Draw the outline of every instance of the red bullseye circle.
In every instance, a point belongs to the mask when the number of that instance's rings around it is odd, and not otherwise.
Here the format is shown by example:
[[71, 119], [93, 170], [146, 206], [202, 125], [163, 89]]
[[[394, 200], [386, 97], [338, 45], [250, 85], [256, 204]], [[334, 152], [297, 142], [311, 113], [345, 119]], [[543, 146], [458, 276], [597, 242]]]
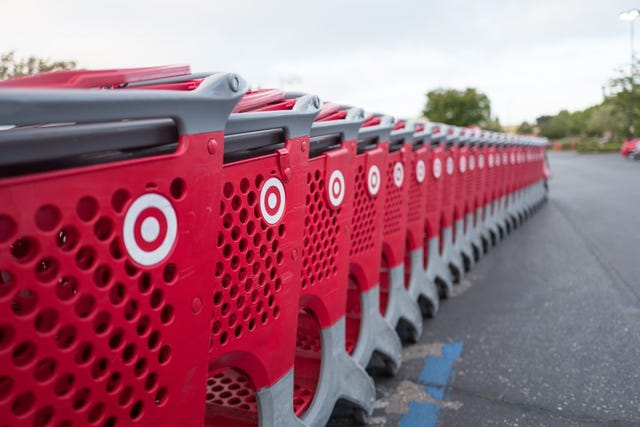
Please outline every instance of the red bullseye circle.
[[[134, 225], [134, 236], [136, 244], [144, 251], [150, 252], [158, 249], [165, 239], [167, 231], [167, 222], [165, 217], [159, 209], [155, 207], [148, 207], [141, 212], [136, 219]], [[156, 227], [156, 231], [152, 229]]]

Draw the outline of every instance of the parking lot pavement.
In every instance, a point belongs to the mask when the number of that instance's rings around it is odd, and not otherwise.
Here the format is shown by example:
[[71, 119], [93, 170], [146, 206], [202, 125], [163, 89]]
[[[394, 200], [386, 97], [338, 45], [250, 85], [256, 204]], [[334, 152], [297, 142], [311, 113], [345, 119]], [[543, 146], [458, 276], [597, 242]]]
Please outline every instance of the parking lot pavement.
[[[549, 153], [554, 176], [550, 184], [549, 202], [478, 263], [461, 284], [465, 291], [443, 304], [436, 318], [425, 323], [425, 332], [419, 344], [405, 347], [404, 364], [398, 375], [392, 378], [376, 375], [378, 399], [372, 425], [431, 426], [469, 426], [500, 425], [523, 426], [640, 425], [640, 162], [630, 162], [617, 155], [577, 155], [573, 153]], [[329, 425], [351, 425], [351, 419], [335, 416]]]

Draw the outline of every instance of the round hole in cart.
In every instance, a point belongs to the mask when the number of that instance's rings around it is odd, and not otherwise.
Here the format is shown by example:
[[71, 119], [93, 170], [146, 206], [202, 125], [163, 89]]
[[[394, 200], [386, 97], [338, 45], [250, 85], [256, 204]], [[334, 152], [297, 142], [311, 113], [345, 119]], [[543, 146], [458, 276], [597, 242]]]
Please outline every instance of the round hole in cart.
[[54, 393], [60, 397], [68, 395], [72, 389], [75, 382], [75, 377], [71, 374], [64, 374], [57, 378], [54, 384]]
[[37, 348], [34, 342], [26, 341], [18, 344], [14, 349], [12, 355], [13, 363], [18, 367], [26, 366], [27, 365], [34, 360], [37, 352]]
[[13, 329], [13, 326], [0, 324], [0, 351], [6, 350], [11, 344], [15, 335], [15, 329]]
[[113, 223], [111, 219], [107, 217], [101, 217], [96, 223], [94, 227], [94, 233], [98, 240], [102, 241], [106, 241], [111, 235], [113, 231]]
[[54, 410], [52, 406], [47, 406], [40, 408], [35, 412], [33, 425], [36, 427], [42, 427], [49, 426], [54, 414]]
[[38, 382], [43, 383], [51, 379], [54, 375], [57, 367], [57, 363], [55, 359], [49, 357], [42, 359], [36, 364], [33, 372], [35, 380]]
[[170, 185], [170, 194], [174, 200], [180, 200], [185, 196], [186, 192], [186, 182], [181, 178], [175, 178]]
[[57, 275], [59, 268], [59, 264], [57, 260], [53, 258], [43, 258], [36, 263], [35, 269], [35, 273], [36, 277], [40, 282], [45, 283], [50, 281]]
[[34, 259], [37, 254], [38, 250], [38, 242], [34, 238], [28, 237], [21, 237], [12, 243], [10, 250], [12, 255], [17, 262], [22, 263], [26, 263]]
[[10, 217], [6, 215], [0, 215], [0, 243], [4, 243], [13, 237], [16, 229], [16, 225], [14, 220]]
[[17, 396], [13, 401], [11, 408], [12, 413], [17, 416], [21, 416], [26, 414], [32, 409], [35, 399], [35, 395], [31, 392], [26, 391]]
[[51, 231], [56, 228], [59, 223], [61, 218], [61, 214], [59, 209], [55, 206], [51, 205], [44, 205], [37, 210], [35, 214], [35, 222], [37, 227], [42, 231], [46, 232]]
[[293, 404], [296, 415], [301, 416], [310, 405], [316, 392], [320, 377], [322, 358], [322, 351], [320, 331], [320, 325], [314, 314], [308, 310], [301, 310], [298, 314], [298, 324], [296, 346], [296, 352], [294, 368], [294, 387]]
[[126, 204], [130, 198], [130, 195], [128, 191], [124, 189], [118, 189], [113, 195], [111, 201], [113, 209], [118, 213], [122, 213]]
[[98, 203], [93, 197], [89, 196], [85, 196], [79, 200], [76, 206], [76, 212], [79, 218], [83, 221], [88, 222], [95, 218], [97, 214], [98, 210]]
[[35, 309], [37, 304], [38, 298], [37, 294], [33, 291], [29, 289], [23, 289], [18, 292], [14, 297], [11, 304], [12, 310], [16, 315], [21, 316], [26, 316], [32, 313]]
[[0, 402], [5, 400], [11, 393], [13, 389], [14, 385], [14, 381], [11, 377], [5, 376], [0, 376]]
[[75, 248], [78, 242], [79, 238], [79, 234], [78, 230], [74, 227], [70, 226], [65, 226], [57, 233], [56, 238], [56, 244], [61, 250], [65, 251], [69, 251]]
[[78, 293], [78, 284], [76, 279], [70, 276], [66, 276], [59, 279], [56, 285], [56, 295], [60, 300], [64, 301], [68, 301], [74, 298]]
[[57, 311], [51, 308], [47, 308], [39, 311], [35, 319], [34, 325], [36, 330], [41, 333], [45, 334], [50, 332], [57, 326], [59, 316]]
[[93, 248], [88, 246], [83, 246], [85, 247], [80, 248], [76, 254], [75, 260], [78, 267], [83, 270], [86, 270], [92, 267], [96, 259], [96, 253]]

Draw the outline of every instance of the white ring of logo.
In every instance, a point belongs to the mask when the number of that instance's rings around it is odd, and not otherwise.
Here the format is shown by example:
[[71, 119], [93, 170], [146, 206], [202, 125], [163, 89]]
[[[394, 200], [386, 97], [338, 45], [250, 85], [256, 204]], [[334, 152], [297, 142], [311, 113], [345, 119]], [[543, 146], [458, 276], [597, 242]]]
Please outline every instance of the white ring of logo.
[[394, 166], [393, 172], [393, 176], [394, 184], [399, 188], [401, 187], [404, 179], [404, 168], [402, 163], [400, 162], [396, 162]]
[[484, 154], [480, 154], [478, 160], [478, 165], [480, 169], [483, 169], [484, 167]]
[[496, 166], [500, 166], [501, 164], [501, 158], [500, 154], [496, 154], [495, 159], [495, 164]]
[[370, 195], [374, 196], [378, 193], [380, 189], [381, 183], [380, 171], [377, 165], [372, 165], [369, 169], [367, 179], [367, 184]]
[[465, 173], [467, 168], [467, 160], [465, 156], [461, 156], [459, 160], [459, 169], [460, 173]]
[[[271, 225], [276, 224], [282, 217], [284, 213], [286, 202], [286, 195], [282, 181], [276, 177], [271, 177], [265, 181], [261, 189], [259, 202], [262, 215], [266, 222]], [[271, 192], [273, 188], [278, 194]], [[277, 208], [274, 212], [270, 212]]]
[[441, 177], [442, 171], [442, 166], [441, 161], [439, 158], [435, 158], [433, 162], [433, 174], [434, 178], [438, 179]]
[[[144, 266], [152, 266], [158, 264], [167, 257], [174, 245], [177, 235], [177, 217], [170, 201], [162, 195], [155, 193], [148, 193], [137, 198], [128, 209], [125, 216], [123, 227], [123, 237], [125, 248], [132, 259], [137, 263]], [[157, 210], [166, 223], [163, 228], [155, 217], [149, 216], [138, 225], [138, 218], [149, 209]], [[160, 244], [154, 250], [143, 250], [137, 240], [137, 233], [147, 243], [152, 243], [162, 237]], [[135, 230], [137, 225], [140, 230]]]
[[329, 180], [329, 184], [327, 187], [330, 203], [335, 207], [340, 206], [344, 198], [345, 194], [345, 180], [343, 175], [340, 170], [334, 170], [330, 176]]
[[507, 153], [503, 153], [502, 160], [502, 162], [505, 166], [508, 165], [508, 157]]
[[425, 164], [423, 160], [418, 160], [417, 164], [416, 165], [416, 179], [418, 183], [422, 183], [424, 181], [426, 174], [426, 169]]
[[454, 162], [452, 157], [448, 157], [446, 161], [446, 172], [448, 175], [452, 175], [454, 170]]
[[493, 154], [488, 154], [488, 164], [489, 168], [493, 168], [494, 164], [494, 158]]
[[470, 171], [473, 171], [475, 168], [475, 156], [471, 155], [469, 158], [469, 167]]

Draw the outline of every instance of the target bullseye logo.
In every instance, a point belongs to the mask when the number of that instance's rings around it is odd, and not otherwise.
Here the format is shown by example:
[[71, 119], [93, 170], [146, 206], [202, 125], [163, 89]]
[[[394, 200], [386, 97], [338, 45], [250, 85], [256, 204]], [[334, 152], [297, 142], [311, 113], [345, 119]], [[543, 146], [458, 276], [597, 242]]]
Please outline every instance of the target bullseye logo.
[[484, 154], [480, 154], [478, 160], [478, 165], [480, 169], [483, 169], [484, 167]]
[[426, 174], [426, 168], [425, 164], [423, 160], [418, 160], [417, 164], [416, 165], [416, 179], [418, 183], [422, 183], [424, 181]]
[[515, 158], [515, 154], [512, 152], [510, 157], [512, 158], [510, 160], [512, 165], [516, 163]]
[[132, 259], [137, 263], [144, 266], [153, 266], [163, 261], [169, 254], [175, 243], [177, 235], [177, 219], [175, 211], [169, 200], [157, 193], [148, 193], [137, 198], [128, 209], [125, 216], [123, 228], [123, 237], [125, 248]]
[[471, 155], [469, 158], [469, 170], [472, 171], [475, 169], [475, 165], [476, 161], [475, 160], [475, 156]]
[[402, 163], [401, 162], [397, 162], [394, 164], [393, 175], [394, 184], [399, 188], [401, 187], [404, 179], [404, 168]]
[[501, 162], [501, 156], [498, 154], [496, 154], [495, 159], [495, 164], [496, 166], [500, 166]]
[[441, 177], [442, 171], [442, 163], [440, 159], [436, 158], [433, 162], [433, 174], [434, 178], [438, 179]]
[[503, 153], [502, 159], [502, 163], [505, 165], [508, 165], [508, 157], [507, 153]]
[[452, 157], [448, 157], [446, 161], [446, 172], [448, 175], [452, 175], [454, 170], [454, 162]]
[[488, 164], [489, 168], [493, 168], [494, 164], [494, 158], [493, 154], [489, 154], [488, 157]]
[[271, 177], [264, 182], [260, 194], [260, 209], [263, 217], [266, 222], [271, 225], [276, 224], [282, 217], [284, 213], [286, 202], [286, 198], [284, 186], [281, 180], [276, 177]]
[[340, 206], [344, 198], [345, 194], [345, 181], [344, 176], [340, 170], [334, 170], [331, 174], [329, 180], [329, 184], [327, 188], [330, 202], [332, 206], [336, 207]]
[[367, 184], [368, 190], [370, 195], [374, 196], [380, 191], [381, 181], [380, 170], [377, 165], [373, 165], [368, 169]]
[[465, 173], [467, 168], [467, 159], [465, 156], [461, 156], [459, 160], [459, 169], [460, 173]]

